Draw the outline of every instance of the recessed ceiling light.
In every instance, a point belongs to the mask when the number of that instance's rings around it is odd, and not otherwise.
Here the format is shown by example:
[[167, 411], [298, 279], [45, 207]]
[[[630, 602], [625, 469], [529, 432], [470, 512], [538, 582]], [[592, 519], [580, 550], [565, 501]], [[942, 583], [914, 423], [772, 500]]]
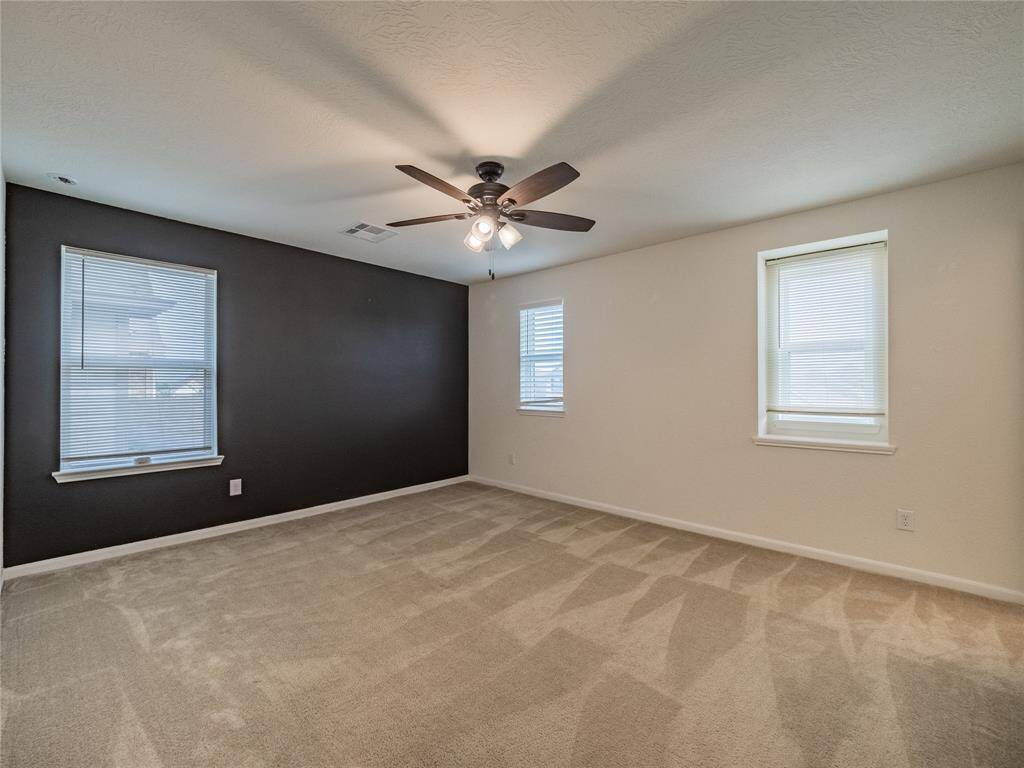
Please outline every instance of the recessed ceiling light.
[[78, 183], [76, 179], [62, 174], [54, 173], [48, 173], [46, 177], [65, 185], [77, 185]]

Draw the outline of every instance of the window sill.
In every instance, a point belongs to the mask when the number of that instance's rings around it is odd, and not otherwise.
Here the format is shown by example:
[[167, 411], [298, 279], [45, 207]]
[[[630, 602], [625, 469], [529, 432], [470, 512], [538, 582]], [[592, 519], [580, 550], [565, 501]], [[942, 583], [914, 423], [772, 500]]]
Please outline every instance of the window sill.
[[219, 455], [209, 457], [179, 461], [170, 461], [163, 463], [153, 463], [145, 465], [131, 465], [98, 469], [65, 470], [52, 473], [52, 477], [59, 483], [63, 483], [140, 474], [219, 465], [223, 462], [224, 456]]
[[886, 443], [846, 441], [815, 438], [790, 437], [761, 435], [752, 437], [753, 442], [758, 445], [849, 452], [890, 455], [896, 452], [896, 447]]
[[565, 410], [557, 411], [550, 411], [538, 409], [522, 408], [517, 408], [517, 413], [525, 415], [545, 416], [550, 417], [565, 417]]

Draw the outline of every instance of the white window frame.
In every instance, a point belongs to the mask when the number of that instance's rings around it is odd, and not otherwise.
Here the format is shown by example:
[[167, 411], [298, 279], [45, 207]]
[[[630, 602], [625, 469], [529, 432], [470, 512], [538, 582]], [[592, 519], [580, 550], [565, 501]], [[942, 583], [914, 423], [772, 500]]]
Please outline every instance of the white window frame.
[[[119, 461], [106, 460], [96, 462], [95, 466], [84, 466], [52, 472], [52, 477], [60, 483], [219, 465], [223, 462], [224, 456], [218, 453], [217, 382], [217, 287], [215, 279], [213, 286], [213, 305], [211, 321], [213, 328], [213, 347], [211, 376], [212, 388], [211, 397], [212, 441], [210, 451], [192, 456], [163, 459], [156, 457], [145, 457], [149, 463], [135, 463], [138, 456]], [[217, 270], [170, 262], [127, 256], [66, 245], [62, 245], [60, 254], [62, 279], [60, 293], [61, 321], [61, 333], [59, 343], [63, 345], [64, 329], [64, 307], [65, 287], [63, 279], [63, 263], [66, 255], [78, 255], [178, 269], [217, 276]], [[59, 389], [60, 397], [64, 396], [62, 384]], [[58, 357], [63, 353], [58, 348]]]
[[528, 406], [524, 406], [521, 400], [521, 362], [521, 349], [517, 352], [516, 393], [517, 410], [518, 414], [552, 417], [564, 417], [566, 413], [565, 370], [566, 359], [565, 308], [566, 304], [564, 298], [553, 298], [545, 300], [520, 304], [516, 310], [517, 341], [521, 335], [521, 310], [558, 305], [562, 305], [562, 360], [563, 378], [562, 409], [556, 410], [540, 409]]
[[[851, 426], [849, 439], [768, 433], [767, 390], [767, 262], [776, 259], [800, 256], [885, 241], [888, 250], [888, 229], [758, 252], [756, 257], [757, 275], [757, 412], [756, 431], [752, 441], [757, 445], [791, 447], [823, 450], [878, 454], [893, 454], [896, 449], [891, 440], [892, 403], [886, 406], [885, 428], [879, 440], [862, 440], [856, 438], [857, 428]], [[891, 376], [889, 372], [887, 343], [886, 387], [891, 391]], [[886, 335], [890, 334], [890, 317], [887, 311], [886, 322]]]

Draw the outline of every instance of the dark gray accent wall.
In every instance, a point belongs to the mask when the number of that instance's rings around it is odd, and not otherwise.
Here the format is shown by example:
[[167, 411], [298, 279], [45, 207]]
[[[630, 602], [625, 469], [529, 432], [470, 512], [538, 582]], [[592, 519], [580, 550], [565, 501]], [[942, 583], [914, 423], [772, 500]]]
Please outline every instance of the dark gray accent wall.
[[[7, 566], [262, 516], [461, 475], [467, 472], [468, 287], [279, 244], [8, 184], [6, 261], [7, 277], [6, 435], [4, 561]], [[60, 245], [64, 244], [218, 270], [218, 432], [222, 466], [57, 484], [50, 474], [59, 467], [59, 398]], [[228, 479], [243, 478], [244, 494], [228, 496]]]

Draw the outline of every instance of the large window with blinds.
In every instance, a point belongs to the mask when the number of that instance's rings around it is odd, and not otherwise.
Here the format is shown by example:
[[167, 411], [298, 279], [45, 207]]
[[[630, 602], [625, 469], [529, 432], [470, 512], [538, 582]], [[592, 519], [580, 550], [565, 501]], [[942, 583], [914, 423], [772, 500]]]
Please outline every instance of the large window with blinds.
[[60, 470], [53, 474], [58, 481], [72, 480], [217, 463], [216, 392], [216, 271], [92, 251], [64, 246], [62, 250], [62, 290], [60, 368]]
[[884, 239], [788, 255], [762, 255], [761, 306], [761, 436], [807, 442], [820, 441], [825, 448], [832, 442], [888, 448], [887, 245]]
[[564, 404], [563, 344], [563, 302], [559, 300], [523, 306], [520, 310], [520, 338], [519, 409], [524, 412], [551, 413], [564, 413]]

